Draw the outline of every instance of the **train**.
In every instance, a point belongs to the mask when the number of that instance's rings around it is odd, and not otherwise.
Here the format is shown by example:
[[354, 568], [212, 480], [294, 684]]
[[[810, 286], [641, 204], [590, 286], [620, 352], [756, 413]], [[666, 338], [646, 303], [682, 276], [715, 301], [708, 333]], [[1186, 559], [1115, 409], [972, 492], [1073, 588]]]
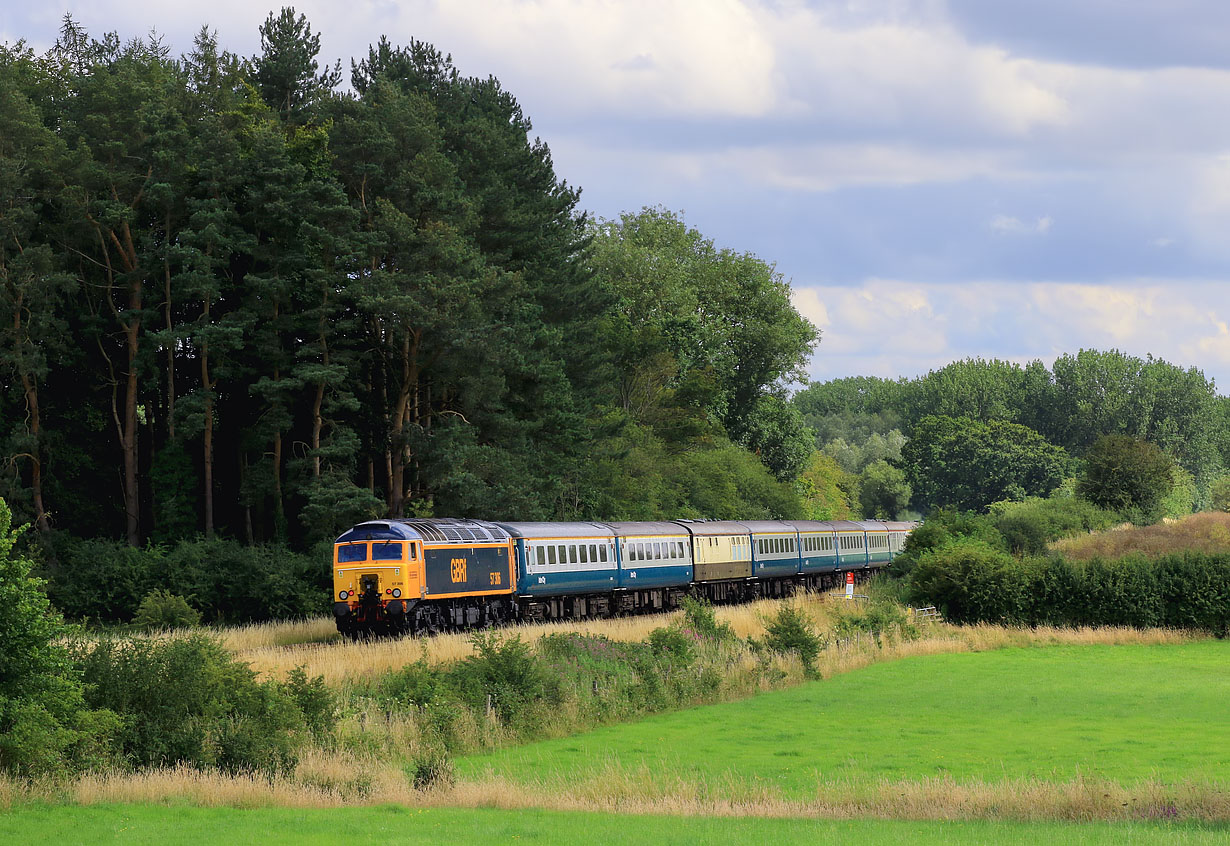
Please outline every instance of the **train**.
[[849, 572], [863, 574], [889, 565], [900, 552], [914, 523], [870, 521], [686, 520], [651, 522], [502, 522], [455, 518], [400, 518], [361, 522], [341, 534], [333, 545], [334, 614], [338, 630], [349, 637], [432, 633], [510, 623], [605, 617], [675, 609], [687, 594], [719, 604], [788, 596], [801, 589], [822, 590], [837, 586]]

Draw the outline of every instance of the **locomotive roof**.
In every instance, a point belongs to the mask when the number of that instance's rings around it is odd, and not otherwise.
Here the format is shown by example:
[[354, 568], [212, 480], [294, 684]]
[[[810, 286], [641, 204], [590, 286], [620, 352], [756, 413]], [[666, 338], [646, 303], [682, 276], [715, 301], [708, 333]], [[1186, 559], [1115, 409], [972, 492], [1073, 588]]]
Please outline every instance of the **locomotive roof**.
[[646, 522], [620, 521], [602, 524], [611, 529], [617, 537], [638, 536], [686, 536], [687, 532], [682, 525], [670, 522]]
[[451, 518], [398, 518], [396, 519], [367, 521], [353, 527], [337, 538], [336, 543], [369, 540], [421, 540], [438, 543], [457, 543], [502, 541], [508, 539], [508, 532], [497, 524], [486, 521]]
[[498, 525], [505, 529], [512, 537], [531, 538], [580, 537], [611, 536], [612, 532], [609, 527], [601, 524], [586, 522], [500, 522]]
[[684, 526], [690, 533], [696, 536], [735, 535], [749, 535], [749, 527], [741, 522], [721, 520], [679, 520], [674, 522]]

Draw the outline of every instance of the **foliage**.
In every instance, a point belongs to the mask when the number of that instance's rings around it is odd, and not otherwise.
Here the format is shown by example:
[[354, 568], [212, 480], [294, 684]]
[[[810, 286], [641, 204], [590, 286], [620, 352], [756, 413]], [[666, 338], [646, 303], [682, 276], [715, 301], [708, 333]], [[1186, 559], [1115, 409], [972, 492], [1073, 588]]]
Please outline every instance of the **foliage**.
[[765, 620], [766, 633], [764, 639], [764, 645], [770, 650], [783, 654], [796, 654], [803, 665], [805, 673], [808, 677], [815, 677], [817, 673], [815, 661], [826, 642], [816, 633], [814, 625], [804, 611], [794, 605], [784, 604], [771, 616]]
[[870, 519], [893, 520], [906, 508], [912, 497], [912, 491], [904, 471], [891, 465], [887, 461], [880, 459], [867, 466], [860, 479], [859, 490], [859, 500], [863, 517]]
[[921, 604], [935, 604], [948, 620], [955, 623], [983, 622], [1019, 623], [1026, 617], [1030, 599], [1029, 585], [1022, 563], [1005, 552], [974, 538], [960, 538], [920, 554], [909, 575], [912, 596]]
[[300, 617], [317, 611], [322, 593], [328, 590], [328, 567], [324, 556], [299, 554], [273, 544], [249, 546], [226, 539], [184, 541], [169, 550], [161, 547], [134, 548], [119, 542], [100, 540], [77, 540], [59, 533], [53, 538], [51, 550], [56, 562], [49, 570], [49, 593], [56, 606], [69, 616], [112, 622], [132, 620], [146, 595], [157, 592], [191, 597], [208, 621], [256, 621]]
[[1137, 516], [1138, 521], [1153, 522], [1160, 518], [1164, 498], [1171, 489], [1174, 477], [1174, 462], [1154, 444], [1127, 435], [1109, 435], [1098, 438], [1085, 457], [1085, 471], [1078, 482], [1077, 493], [1100, 507]]
[[728, 622], [718, 623], [713, 606], [703, 598], [684, 596], [681, 605], [684, 617], [682, 626], [684, 630], [692, 633], [701, 640], [716, 643], [737, 641], [737, 636]]
[[1213, 383], [1195, 368], [1183, 369], [1154, 357], [1136, 358], [1117, 351], [1084, 350], [1059, 356], [1050, 370], [1037, 360], [1024, 366], [1009, 362], [969, 359], [953, 363], [911, 381], [853, 377], [810, 386], [793, 398], [807, 425], [818, 431], [819, 442], [851, 464], [858, 459], [856, 453], [872, 434], [884, 436], [897, 427], [910, 437], [927, 416], [966, 418], [983, 423], [999, 421], [1023, 425], [1080, 459], [1101, 435], [1129, 435], [1157, 444], [1191, 475], [1196, 489], [1193, 501], [1198, 508], [1208, 503], [1209, 486], [1224, 472], [1230, 457], [1230, 401], [1218, 396]]
[[851, 507], [858, 485], [858, 478], [846, 472], [832, 457], [821, 452], [814, 452], [808, 464], [794, 485], [802, 502], [802, 519], [825, 521], [853, 519]]
[[949, 506], [961, 509], [980, 509], [995, 501], [1032, 495], [1046, 495], [1060, 485], [1067, 468], [1068, 459], [1063, 449], [1046, 442], [1038, 433], [1020, 425], [996, 420], [985, 423], [973, 419], [930, 416], [919, 421], [902, 452], [902, 460], [917, 504], [926, 509]]
[[201, 615], [188, 602], [184, 597], [162, 590], [154, 590], [143, 598], [132, 621], [135, 627], [147, 630], [193, 627], [199, 625]]
[[1056, 557], [1040, 559], [1017, 559], [975, 540], [959, 540], [921, 555], [908, 580], [914, 599], [936, 605], [951, 622], [966, 623], [988, 622], [1031, 625], [1164, 627], [1198, 629], [1223, 637], [1230, 633], [1230, 555], [1186, 552], [1149, 559], [1134, 554], [1118, 560], [1094, 559], [1080, 564]]
[[[201, 633], [184, 637], [119, 640], [104, 638], [93, 644], [78, 644], [75, 656], [86, 683], [86, 700], [92, 707], [109, 709], [120, 716], [122, 724], [117, 737], [118, 748], [125, 760], [135, 767], [167, 766], [182, 763], [200, 767], [213, 765], [229, 772], [251, 771], [280, 772], [292, 768], [296, 760], [296, 749], [310, 727], [323, 727], [320, 690], [324, 681], [302, 678], [292, 682], [291, 692], [274, 681], [259, 682], [249, 666], [238, 661], [214, 639]], [[297, 701], [306, 703], [312, 714], [306, 715]]]
[[1209, 506], [1212, 510], [1226, 512], [1230, 512], [1230, 475], [1226, 475], [1218, 478], [1211, 484], [1209, 492]]
[[463, 700], [473, 708], [484, 708], [488, 702], [495, 713], [506, 723], [523, 716], [523, 710], [528, 706], [547, 706], [558, 695], [552, 690], [550, 677], [542, 663], [532, 651], [530, 645], [522, 641], [519, 634], [509, 636], [494, 632], [485, 633], [480, 631], [472, 634], [470, 639], [476, 654], [462, 661], [452, 673], [454, 683]]
[[1002, 536], [1009, 550], [1015, 554], [1037, 555], [1043, 553], [1050, 542], [1084, 533], [1105, 530], [1119, 521], [1118, 514], [1099, 508], [1086, 500], [1069, 496], [1053, 496], [1049, 498], [1028, 498], [1021, 502], [1007, 501], [991, 504], [990, 509], [990, 523]]
[[105, 711], [90, 711], [86, 708], [80, 676], [70, 662], [62, 641], [68, 632], [59, 616], [51, 609], [40, 581], [31, 576], [32, 562], [13, 548], [25, 527], [13, 528], [8, 505], [0, 498], [0, 608], [4, 609], [0, 617], [0, 771], [25, 776], [63, 773], [81, 765], [100, 762], [104, 757], [109, 734], [116, 727], [112, 715]]
[[416, 790], [427, 790], [435, 788], [442, 788], [446, 789], [455, 783], [455, 773], [452, 760], [446, 751], [433, 746], [425, 749], [414, 755], [410, 763], [410, 775], [412, 784]]

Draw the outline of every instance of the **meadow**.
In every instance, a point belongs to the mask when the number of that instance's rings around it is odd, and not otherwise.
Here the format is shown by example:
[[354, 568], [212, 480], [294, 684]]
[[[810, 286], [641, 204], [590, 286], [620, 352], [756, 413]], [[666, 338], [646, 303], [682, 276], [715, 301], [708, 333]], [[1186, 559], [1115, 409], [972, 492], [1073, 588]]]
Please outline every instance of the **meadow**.
[[434, 846], [442, 842], [490, 846], [522, 843], [639, 846], [647, 844], [762, 843], [778, 844], [892, 846], [903, 842], [979, 846], [1043, 842], [1060, 846], [1200, 846], [1224, 843], [1228, 833], [1225, 827], [1145, 822], [1098, 824], [771, 819], [753, 817], [707, 818], [526, 810], [379, 807], [314, 810], [271, 808], [244, 810], [209, 808], [112, 805], [88, 807], [28, 806], [0, 813], [0, 841], [16, 843], [53, 842], [67, 846], [119, 843], [137, 846], [197, 846], [202, 843], [250, 841], [255, 831], [268, 846], [325, 846], [343, 839], [350, 844], [420, 844]]
[[1230, 726], [1225, 719], [1225, 702], [1230, 701], [1230, 643], [1212, 640], [1180, 645], [1065, 646], [908, 658], [741, 701], [695, 708], [457, 761], [460, 780], [520, 785], [533, 796], [622, 797], [632, 802], [674, 797], [680, 805], [730, 802], [753, 796], [757, 803], [827, 816], [853, 815], [859, 807], [875, 815], [906, 816], [1107, 818], [1156, 815], [1224, 819], [1230, 814]]

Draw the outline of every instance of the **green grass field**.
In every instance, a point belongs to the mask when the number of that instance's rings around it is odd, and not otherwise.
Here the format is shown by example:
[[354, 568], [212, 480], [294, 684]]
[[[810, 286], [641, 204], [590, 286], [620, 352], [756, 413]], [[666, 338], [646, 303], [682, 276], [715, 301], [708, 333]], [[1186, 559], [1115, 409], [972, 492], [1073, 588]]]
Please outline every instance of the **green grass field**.
[[1176, 646], [1081, 646], [940, 655], [897, 661], [740, 702], [701, 707], [458, 761], [462, 779], [492, 774], [506, 779], [558, 783], [598, 777], [604, 771], [642, 772], [647, 778], [696, 779], [713, 785], [727, 781], [766, 787], [784, 798], [808, 799], [822, 782], [862, 783], [940, 778], [989, 781], [1099, 779], [1125, 784], [1143, 781], [1228, 783], [1230, 772], [1230, 642], [1206, 641]]
[[743, 818], [714, 819], [536, 811], [374, 808], [243, 810], [173, 806], [27, 806], [0, 813], [0, 843], [53, 843], [63, 846], [114, 844], [161, 846], [259, 842], [268, 846], [332, 846], [336, 844], [478, 844], [573, 844], [623, 846], [645, 844], [770, 843], [781, 846], [859, 843], [863, 846], [898, 844], [1005, 844], [1038, 843], [1087, 846], [1145, 844], [1188, 846], [1225, 843], [1230, 834], [1227, 828], [1146, 824], [1096, 824], [932, 823], [889, 821], [820, 821]]

